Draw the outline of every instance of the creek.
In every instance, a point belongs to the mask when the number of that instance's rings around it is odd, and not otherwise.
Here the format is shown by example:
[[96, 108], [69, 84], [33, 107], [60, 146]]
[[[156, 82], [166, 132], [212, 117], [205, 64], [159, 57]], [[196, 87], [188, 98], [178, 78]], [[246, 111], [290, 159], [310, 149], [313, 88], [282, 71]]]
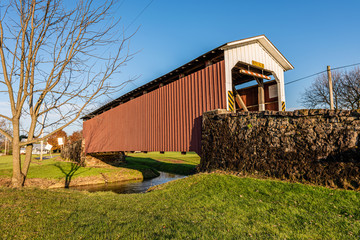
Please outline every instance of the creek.
[[121, 194], [138, 193], [143, 193], [147, 191], [151, 187], [168, 182], [174, 180], [186, 177], [187, 176], [175, 174], [163, 172], [159, 171], [160, 175], [157, 177], [150, 179], [139, 180], [120, 182], [101, 184], [70, 187], [70, 189], [83, 191], [85, 190], [89, 192], [106, 191], [110, 191]]

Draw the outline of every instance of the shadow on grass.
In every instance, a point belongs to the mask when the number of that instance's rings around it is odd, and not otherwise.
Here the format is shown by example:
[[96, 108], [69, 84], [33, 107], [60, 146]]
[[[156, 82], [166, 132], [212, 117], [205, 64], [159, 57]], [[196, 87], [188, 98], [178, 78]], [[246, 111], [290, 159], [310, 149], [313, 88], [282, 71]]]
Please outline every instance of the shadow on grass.
[[160, 161], [156, 159], [152, 158], [148, 158], [131, 156], [127, 156], [126, 159], [126, 163], [128, 164], [121, 166], [130, 168], [133, 166], [136, 166], [141, 165], [153, 168], [159, 171], [176, 174], [185, 175], [190, 175], [195, 173], [196, 171], [196, 165], [189, 164], [183, 163], [172, 163]]
[[74, 175], [78, 170], [81, 166], [79, 164], [75, 163], [71, 163], [70, 168], [70, 170], [64, 168], [59, 164], [55, 164], [55, 168], [56, 166], [65, 176], [65, 188], [69, 188], [70, 183], [72, 178]]

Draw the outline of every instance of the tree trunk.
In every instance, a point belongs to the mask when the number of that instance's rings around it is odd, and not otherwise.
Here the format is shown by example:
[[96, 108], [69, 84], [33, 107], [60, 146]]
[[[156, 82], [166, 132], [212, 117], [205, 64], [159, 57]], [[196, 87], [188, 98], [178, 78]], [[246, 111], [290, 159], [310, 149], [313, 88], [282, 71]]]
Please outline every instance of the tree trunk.
[[22, 175], [24, 176], [23, 183], [24, 185], [26, 178], [29, 168], [29, 166], [31, 162], [33, 146], [32, 144], [26, 146], [26, 152], [24, 164], [22, 168]]
[[20, 149], [19, 126], [19, 122], [14, 120], [13, 125], [13, 140], [12, 145], [13, 155], [13, 172], [11, 186], [15, 188], [18, 188], [23, 186], [24, 181], [24, 177], [21, 171], [21, 162]]

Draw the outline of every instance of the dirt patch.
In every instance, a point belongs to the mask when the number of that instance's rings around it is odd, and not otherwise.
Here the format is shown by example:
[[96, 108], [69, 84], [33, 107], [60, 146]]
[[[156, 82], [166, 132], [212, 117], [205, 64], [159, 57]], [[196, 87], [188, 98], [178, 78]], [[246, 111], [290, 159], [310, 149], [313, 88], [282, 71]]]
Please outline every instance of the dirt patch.
[[[54, 179], [50, 179], [34, 178], [30, 178], [25, 181], [25, 187], [32, 187], [43, 188], [47, 188], [57, 183], [58, 181]], [[10, 187], [11, 183], [11, 178], [0, 178], [0, 186], [6, 187]]]
[[[96, 175], [98, 176], [93, 176], [81, 177], [70, 180], [69, 187], [78, 186], [88, 185], [97, 184], [101, 184], [106, 183], [106, 182], [102, 175]], [[61, 180], [47, 187], [48, 188], [52, 189], [55, 188], [64, 188], [66, 185], [65, 179], [61, 179]]]
[[[184, 160], [174, 159], [163, 159], [162, 161], [173, 163], [187, 163], [183, 161]], [[159, 161], [161, 161], [160, 159]]]
[[[89, 185], [111, 183], [145, 179], [157, 177], [160, 174], [150, 169], [145, 169], [142, 173], [130, 175], [123, 171], [106, 173], [102, 173], [98, 175], [94, 176], [79, 177], [72, 179], [68, 185], [69, 187]], [[65, 178], [59, 179], [30, 178], [26, 180], [24, 187], [35, 187], [44, 189], [63, 188], [66, 186], [66, 182]], [[11, 183], [11, 178], [0, 178], [0, 186], [9, 187]]]
[[56, 183], [58, 181], [54, 179], [48, 179], [34, 178], [30, 178], [32, 179], [27, 179], [25, 182], [25, 187], [32, 187], [47, 188]]
[[84, 162], [86, 166], [118, 166], [124, 163], [125, 163], [125, 153], [123, 152], [119, 152], [115, 153], [95, 153], [86, 155], [85, 160], [85, 162]]
[[11, 182], [11, 178], [0, 178], [0, 186], [9, 187]]

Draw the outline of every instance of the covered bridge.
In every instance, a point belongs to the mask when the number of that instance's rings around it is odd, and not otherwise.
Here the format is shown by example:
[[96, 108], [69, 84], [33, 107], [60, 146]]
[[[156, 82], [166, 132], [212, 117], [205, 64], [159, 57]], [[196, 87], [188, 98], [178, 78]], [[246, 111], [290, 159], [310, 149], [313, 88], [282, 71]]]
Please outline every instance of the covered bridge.
[[178, 151], [183, 152], [194, 151], [199, 154], [201, 150], [201, 117], [204, 112], [216, 109], [227, 109], [231, 111], [244, 111], [285, 110], [284, 72], [294, 68], [289, 62], [264, 35], [253, 37], [227, 43], [206, 53], [174, 70], [112, 101], [89, 114], [83, 117], [83, 129], [86, 153], [133, 151]]

